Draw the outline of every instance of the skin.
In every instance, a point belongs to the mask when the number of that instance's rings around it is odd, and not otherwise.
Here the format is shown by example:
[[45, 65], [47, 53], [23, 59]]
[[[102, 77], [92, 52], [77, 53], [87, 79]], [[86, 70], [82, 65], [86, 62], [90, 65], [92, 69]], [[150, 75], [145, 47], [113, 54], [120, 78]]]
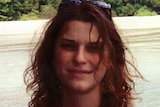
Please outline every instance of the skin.
[[101, 96], [100, 91], [101, 93], [101, 80], [102, 80], [104, 76], [106, 71], [106, 67], [100, 62], [99, 66], [98, 67], [99, 59], [99, 54], [98, 52], [100, 48], [98, 44], [101, 44], [96, 42], [99, 36], [99, 33], [97, 28], [94, 24], [90, 33], [91, 25], [91, 24], [92, 23], [74, 20], [66, 23], [64, 25], [62, 29], [62, 32], [59, 37], [57, 41], [54, 56], [54, 65], [56, 69], [56, 73], [60, 82], [61, 82], [62, 88], [62, 107], [98, 107], [100, 104]]

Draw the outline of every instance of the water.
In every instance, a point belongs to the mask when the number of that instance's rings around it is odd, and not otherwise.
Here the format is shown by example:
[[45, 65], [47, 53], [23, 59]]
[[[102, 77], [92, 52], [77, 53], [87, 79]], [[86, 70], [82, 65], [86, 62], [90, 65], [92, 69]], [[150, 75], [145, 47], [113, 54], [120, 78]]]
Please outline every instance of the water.
[[[137, 88], [136, 88], [138, 92], [143, 92], [138, 96], [142, 98], [142, 100], [136, 100], [135, 103], [135, 107], [160, 107], [160, 68], [159, 70], [160, 64], [160, 28], [158, 29], [125, 29], [121, 31], [121, 35], [122, 34], [126, 36], [122, 36], [126, 44], [130, 49], [132, 53], [135, 58], [137, 67], [148, 82], [143, 81], [139, 80], [136, 80]], [[29, 50], [34, 46], [28, 44], [29, 38], [29, 34], [23, 35], [25, 34], [21, 35], [18, 35], [15, 39], [15, 34], [14, 37], [10, 35], [9, 34], [8, 38], [11, 37], [13, 38], [9, 39], [8, 40], [6, 36], [2, 41], [2, 36], [0, 36], [0, 69], [0, 107], [27, 107], [27, 103], [29, 100], [29, 95], [26, 94], [25, 90], [25, 86], [23, 82], [23, 72], [28, 62], [29, 56]], [[25, 38], [20, 38], [20, 36], [22, 37], [23, 36]], [[5, 45], [8, 44], [10, 45]]]
[[[160, 85], [159, 87], [160, 81], [160, 68], [159, 70], [160, 64], [160, 29], [144, 29], [139, 30], [135, 29], [137, 30], [132, 30], [124, 31], [126, 34], [126, 32], [130, 32], [129, 35], [131, 36], [126, 35], [129, 45], [134, 57], [136, 58], [137, 66], [140, 71], [145, 78], [148, 82], [140, 82], [138, 83], [138, 87], [137, 89], [141, 91], [140, 97], [142, 97], [142, 101], [136, 103], [136, 107], [160, 107]], [[134, 31], [136, 33], [133, 33]]]
[[23, 72], [27, 64], [27, 61], [29, 57], [28, 52], [28, 51], [21, 50], [19, 51], [6, 51], [0, 52], [0, 107], [27, 107], [27, 102], [29, 101], [29, 97], [26, 93], [25, 90], [25, 86], [23, 82]]

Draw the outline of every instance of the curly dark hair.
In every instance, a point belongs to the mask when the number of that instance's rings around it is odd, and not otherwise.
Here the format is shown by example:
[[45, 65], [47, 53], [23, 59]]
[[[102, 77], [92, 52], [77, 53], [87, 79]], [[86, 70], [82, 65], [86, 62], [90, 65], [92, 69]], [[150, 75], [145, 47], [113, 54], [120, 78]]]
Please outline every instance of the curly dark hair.
[[141, 76], [137, 69], [130, 62], [126, 60], [125, 52], [128, 50], [124, 45], [119, 34], [116, 29], [113, 21], [109, 14], [92, 3], [88, 2], [83, 2], [77, 5], [70, 4], [69, 6], [63, 6], [58, 9], [57, 15], [50, 20], [40, 45], [37, 45], [36, 51], [33, 55], [31, 61], [31, 65], [25, 70], [24, 75], [24, 79], [27, 86], [27, 90], [31, 90], [33, 91], [31, 99], [29, 103], [29, 107], [60, 107], [61, 97], [61, 91], [59, 88], [59, 81], [57, 77], [55, 72], [55, 68], [53, 65], [53, 55], [57, 39], [62, 28], [65, 23], [72, 20], [76, 20], [93, 23], [97, 27], [100, 34], [100, 37], [102, 40], [103, 47], [107, 47], [108, 53], [107, 60], [103, 48], [99, 54], [101, 59], [108, 68], [106, 73], [102, 81], [102, 89], [103, 87], [102, 96], [101, 107], [133, 107], [132, 100], [134, 99], [133, 95], [135, 82], [133, 80], [133, 76], [128, 66], [129, 64], [133, 68], [137, 75]]

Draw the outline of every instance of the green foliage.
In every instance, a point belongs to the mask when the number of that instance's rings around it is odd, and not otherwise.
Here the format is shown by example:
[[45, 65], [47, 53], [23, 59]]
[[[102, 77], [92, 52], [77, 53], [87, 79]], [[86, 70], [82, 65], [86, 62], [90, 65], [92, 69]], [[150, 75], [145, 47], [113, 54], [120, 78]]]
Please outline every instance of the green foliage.
[[60, 0], [53, 0], [53, 4], [52, 2], [54, 8], [57, 10], [60, 3]]
[[10, 2], [9, 0], [2, 0], [4, 1], [0, 2], [0, 21], [4, 21], [15, 20], [19, 19], [20, 15], [21, 14], [19, 10], [20, 4], [19, 2], [15, 2], [14, 0]]
[[154, 11], [153, 11], [146, 6], [144, 6], [138, 10], [137, 11], [136, 15], [139, 16], [153, 16], [158, 14]]
[[117, 8], [117, 12], [118, 16], [133, 16], [135, 12], [135, 7], [129, 3], [128, 2], [125, 6], [119, 7]]
[[11, 0], [1, 0], [0, 3], [4, 3], [11, 2]]
[[112, 10], [111, 12], [113, 17], [117, 16], [116, 12], [114, 11], [116, 10]]
[[38, 10], [36, 14], [36, 12], [31, 12], [27, 14], [22, 14], [20, 18], [20, 20], [36, 20], [41, 19], [38, 14]]
[[53, 17], [53, 16], [56, 12], [56, 10], [58, 7], [60, 0], [0, 0], [0, 21], [18, 20], [38, 19], [43, 18], [48, 18]]
[[51, 18], [55, 15], [59, 5], [60, 1], [61, 0], [46, 0], [46, 4], [41, 6], [40, 9], [41, 7], [40, 17], [43, 18], [48, 18], [46, 19]]
[[160, 0], [146, 0], [146, 5], [151, 8], [151, 9], [155, 11], [159, 14], [160, 14]]
[[146, 0], [146, 2], [148, 5], [151, 4], [153, 4], [150, 6], [155, 7], [160, 7], [160, 0]]
[[[49, 18], [53, 17], [56, 13], [56, 11], [61, 0], [0, 0], [0, 21], [19, 20], [27, 20], [43, 18]], [[112, 15], [115, 16], [131, 16], [136, 15], [140, 16], [145, 15], [153, 15], [160, 14], [160, 0], [100, 0], [103, 1], [108, 2], [112, 4]]]
[[50, 5], [45, 5], [41, 7], [42, 9], [41, 10], [40, 17], [45, 18], [47, 19], [52, 17], [56, 14], [56, 10], [53, 6], [52, 4], [48, 4]]
[[[112, 4], [112, 10], [117, 13], [116, 14], [118, 16], [129, 16], [138, 15], [136, 14], [141, 15], [139, 14], [144, 15], [156, 15], [157, 13], [160, 14], [160, 0], [104, 0], [104, 1]], [[150, 8], [146, 9], [145, 10], [145, 11], [144, 10], [144, 5], [145, 5]], [[146, 14], [142, 14], [144, 12], [146, 12], [144, 13]], [[114, 14], [113, 16], [115, 16], [115, 13]]]

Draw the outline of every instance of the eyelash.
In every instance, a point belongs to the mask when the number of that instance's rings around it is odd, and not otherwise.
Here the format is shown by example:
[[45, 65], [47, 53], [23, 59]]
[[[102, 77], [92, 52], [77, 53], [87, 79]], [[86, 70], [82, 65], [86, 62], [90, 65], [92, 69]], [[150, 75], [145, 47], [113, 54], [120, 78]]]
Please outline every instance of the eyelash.
[[[102, 50], [102, 46], [99, 44], [87, 44], [86, 49], [88, 52], [100, 52]], [[78, 48], [77, 44], [67, 43], [61, 43], [61, 47], [66, 50], [69, 51], [74, 51]]]
[[62, 42], [61, 47], [66, 50], [71, 51], [75, 50], [77, 46], [75, 44], [67, 43], [63, 43]]
[[90, 44], [87, 46], [87, 50], [90, 52], [100, 52], [102, 50], [102, 46], [98, 44]]

